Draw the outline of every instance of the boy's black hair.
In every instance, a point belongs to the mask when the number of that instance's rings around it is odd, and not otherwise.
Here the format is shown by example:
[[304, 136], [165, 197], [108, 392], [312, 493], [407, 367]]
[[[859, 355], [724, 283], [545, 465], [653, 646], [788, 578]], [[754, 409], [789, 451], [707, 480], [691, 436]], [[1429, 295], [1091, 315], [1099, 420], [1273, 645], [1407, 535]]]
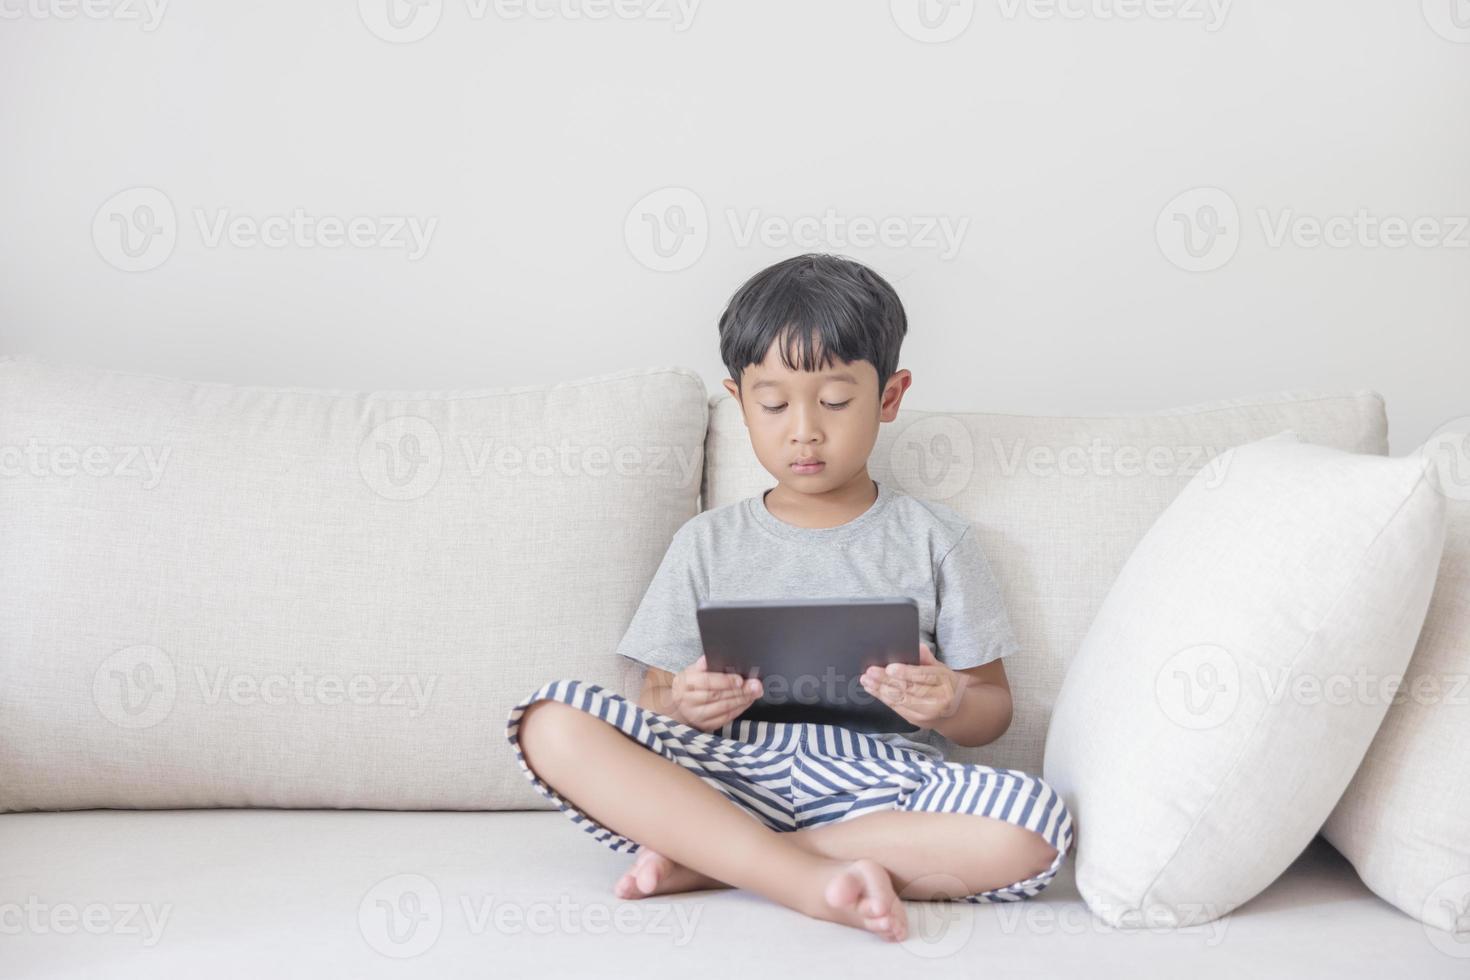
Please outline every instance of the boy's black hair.
[[[905, 311], [895, 291], [879, 274], [853, 260], [831, 254], [808, 253], [778, 262], [756, 273], [736, 291], [719, 321], [721, 357], [737, 386], [744, 368], [763, 362], [773, 342], [780, 341], [779, 355], [783, 364], [790, 370], [815, 371], [835, 358], [845, 362], [866, 360], [877, 370], [879, 391], [896, 369], [900, 349], [907, 328]], [[794, 345], [798, 356], [794, 364], [789, 353]]]

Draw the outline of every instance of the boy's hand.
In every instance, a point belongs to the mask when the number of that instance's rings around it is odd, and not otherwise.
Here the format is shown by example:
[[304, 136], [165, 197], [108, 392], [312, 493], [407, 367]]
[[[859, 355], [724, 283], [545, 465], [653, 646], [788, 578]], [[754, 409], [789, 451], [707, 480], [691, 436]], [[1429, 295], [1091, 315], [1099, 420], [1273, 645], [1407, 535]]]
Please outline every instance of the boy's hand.
[[708, 671], [705, 654], [701, 656], [695, 663], [674, 675], [672, 686], [672, 717], [681, 722], [706, 732], [714, 731], [743, 712], [761, 695], [762, 685], [758, 679], [744, 680], [740, 674]]
[[876, 665], [868, 668], [860, 678], [864, 689], [890, 707], [903, 718], [921, 728], [933, 728], [935, 724], [953, 715], [960, 705], [963, 683], [968, 679], [937, 660], [928, 646], [921, 641], [919, 665], [890, 664], [885, 668]]

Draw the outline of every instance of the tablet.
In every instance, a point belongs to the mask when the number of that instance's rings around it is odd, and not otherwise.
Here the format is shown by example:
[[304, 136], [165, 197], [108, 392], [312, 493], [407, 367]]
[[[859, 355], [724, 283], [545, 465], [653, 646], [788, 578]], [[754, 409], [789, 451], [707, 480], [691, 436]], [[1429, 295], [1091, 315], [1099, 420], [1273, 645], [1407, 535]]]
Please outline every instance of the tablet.
[[917, 602], [908, 597], [701, 601], [695, 610], [708, 669], [761, 679], [763, 692], [736, 720], [811, 722], [840, 725], [862, 732], [915, 732], [919, 729], [861, 686], [860, 677], [869, 666], [893, 663], [918, 664], [920, 635]]

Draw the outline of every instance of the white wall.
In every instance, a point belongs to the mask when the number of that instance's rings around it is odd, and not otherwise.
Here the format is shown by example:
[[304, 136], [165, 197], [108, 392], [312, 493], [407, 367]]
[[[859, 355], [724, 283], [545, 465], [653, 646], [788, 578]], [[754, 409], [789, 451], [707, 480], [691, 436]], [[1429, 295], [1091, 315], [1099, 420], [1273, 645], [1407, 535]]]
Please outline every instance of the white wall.
[[[85, 0], [99, 16], [78, 13], [75, 0], [0, 0], [0, 216], [0, 348], [197, 378], [349, 388], [482, 386], [550, 381], [651, 363], [686, 363], [719, 384], [715, 320], [734, 287], [764, 264], [811, 248], [845, 252], [871, 264], [897, 286], [912, 319], [902, 364], [915, 373], [910, 406], [1065, 414], [1144, 409], [1288, 388], [1380, 390], [1388, 401], [1394, 452], [1406, 452], [1443, 421], [1470, 413], [1470, 228], [1470, 5], [1461, 0], [924, 0], [952, 39], [929, 43], [907, 0], [621, 0], [610, 17], [611, 0], [422, 0], [420, 41], [392, 42], [383, 0]], [[370, 217], [384, 233], [392, 215], [435, 223], [422, 258], [402, 248], [210, 245], [199, 226], [229, 215], [253, 222], [299, 209], [316, 218]], [[742, 244], [735, 229], [754, 216], [786, 224], [831, 210], [845, 221], [942, 219], [964, 229], [952, 256], [920, 239], [889, 248], [839, 239]], [[1403, 248], [1351, 229], [1348, 247], [1270, 243], [1266, 217], [1433, 219]], [[1219, 187], [1240, 212], [1202, 260], [1212, 271], [1189, 271], [1170, 200], [1194, 187]], [[669, 187], [693, 191], [695, 213], [675, 271], [657, 271], [645, 221], [674, 220], [665, 194], [639, 213], [644, 195]], [[166, 232], [129, 260], [115, 219], [141, 219], [153, 187], [155, 226]], [[1193, 195], [1177, 205], [1187, 219], [1216, 199]]]

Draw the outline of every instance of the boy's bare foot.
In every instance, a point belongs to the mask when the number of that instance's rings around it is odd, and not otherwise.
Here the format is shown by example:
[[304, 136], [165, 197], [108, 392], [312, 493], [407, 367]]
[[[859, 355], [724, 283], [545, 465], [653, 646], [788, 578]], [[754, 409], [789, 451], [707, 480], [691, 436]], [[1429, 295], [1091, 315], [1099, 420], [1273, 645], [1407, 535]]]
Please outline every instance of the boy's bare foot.
[[[906, 911], [894, 888], [890, 873], [874, 860], [865, 858], [849, 862], [831, 861], [832, 873], [818, 879], [820, 895], [809, 911], [813, 917], [866, 930], [888, 941], [904, 941], [908, 934]], [[635, 857], [633, 865], [614, 885], [614, 894], [623, 899], [638, 899], [655, 895], [728, 887], [725, 883], [695, 871], [643, 846]]]
[[645, 847], [641, 847], [631, 867], [614, 885], [614, 892], [619, 898], [636, 899], [657, 895], [716, 888], [727, 888], [726, 884], [676, 862]]
[[837, 870], [824, 884], [821, 901], [815, 905], [814, 917], [860, 928], [873, 933], [886, 941], [904, 941], [908, 934], [906, 911], [893, 886], [891, 874], [873, 859], [862, 858], [849, 862], [832, 862]]

